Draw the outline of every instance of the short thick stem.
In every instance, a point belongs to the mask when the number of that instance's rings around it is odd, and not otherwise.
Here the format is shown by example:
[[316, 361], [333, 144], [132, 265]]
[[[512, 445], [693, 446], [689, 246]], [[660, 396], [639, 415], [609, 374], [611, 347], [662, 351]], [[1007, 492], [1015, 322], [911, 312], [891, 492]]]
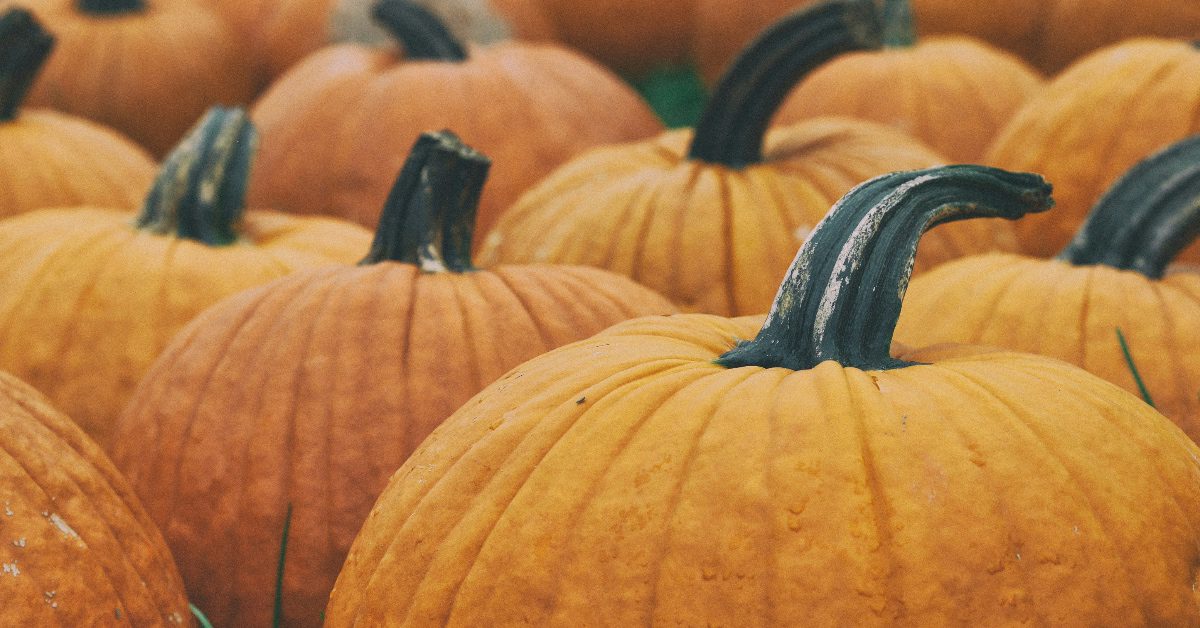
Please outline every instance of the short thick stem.
[[256, 132], [244, 109], [213, 107], [198, 123], [164, 161], [136, 223], [139, 228], [156, 233], [194, 240], [212, 246], [229, 245], [238, 239], [235, 227], [243, 212], [245, 193], [256, 142]]
[[406, 0], [381, 0], [374, 6], [372, 15], [380, 24], [402, 43], [407, 59], [453, 62], [460, 62], [467, 59], [466, 49], [454, 36], [446, 25], [427, 9]]
[[0, 17], [0, 120], [6, 121], [15, 119], [28, 91], [54, 46], [54, 37], [42, 28], [30, 12], [22, 8], [11, 8]]
[[470, 250], [479, 198], [490, 167], [488, 158], [467, 146], [450, 131], [421, 134], [411, 151], [384, 206], [371, 251], [361, 264], [366, 265], [390, 261], [414, 264], [426, 272], [465, 272], [473, 269]]
[[889, 355], [892, 338], [922, 233], [937, 225], [956, 220], [978, 217], [1016, 218], [1051, 207], [1050, 186], [1039, 176], [979, 166], [949, 166], [919, 171], [888, 174], [869, 181], [850, 191], [815, 228], [791, 265], [763, 327], [754, 341], [742, 343], [716, 360], [726, 367], [753, 366], [806, 370], [828, 360], [866, 371], [904, 367], [908, 364]]
[[78, 0], [76, 5], [81, 12], [92, 15], [115, 15], [140, 12], [146, 9], [146, 0]]
[[884, 0], [883, 11], [883, 46], [889, 48], [906, 48], [915, 45], [917, 41], [915, 22], [912, 12], [910, 0]]
[[771, 26], [735, 60], [714, 89], [712, 97], [697, 126], [688, 154], [688, 158], [740, 169], [763, 161], [763, 143], [770, 121], [793, 87], [812, 70], [839, 54], [850, 51], [877, 48], [880, 44], [880, 24], [873, 0], [828, 0], [796, 13]]
[[1200, 235], [1200, 134], [1177, 143], [1137, 164], [1112, 186], [1096, 204], [1075, 236], [1057, 258], [1075, 265], [1103, 265], [1138, 272], [1155, 279], [1162, 277], [1171, 261]]

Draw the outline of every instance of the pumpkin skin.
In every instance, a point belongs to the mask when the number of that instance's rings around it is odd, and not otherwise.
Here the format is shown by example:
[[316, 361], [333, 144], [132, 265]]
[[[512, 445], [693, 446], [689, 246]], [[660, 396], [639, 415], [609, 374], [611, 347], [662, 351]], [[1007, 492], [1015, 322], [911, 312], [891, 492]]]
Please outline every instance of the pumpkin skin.
[[912, 0], [921, 32], [933, 34], [966, 33], [1018, 54], [1049, 76], [1057, 73], [1076, 60], [1098, 49], [1130, 38], [1150, 36], [1191, 39], [1200, 38], [1200, 6], [1190, 0], [1142, 0], [1134, 5], [1116, 0], [1010, 0], [1001, 4], [984, 0]]
[[[400, 261], [390, 255], [361, 264], [302, 271], [220, 302], [188, 325], [150, 369], [119, 421], [111, 452], [118, 467], [128, 476], [177, 557], [192, 598], [216, 625], [269, 625], [277, 557], [258, 549], [276, 544], [289, 504], [292, 510], [284, 585], [283, 623], [290, 626], [316, 626], [349, 546], [386, 481], [431, 430], [473, 395], [521, 362], [558, 346], [580, 340], [628, 318], [673, 312], [669, 301], [623, 277], [592, 268], [542, 265], [501, 267], [474, 271], [448, 271], [444, 260]], [[419, 194], [402, 174], [379, 231], [412, 224], [395, 214]], [[424, 173], [435, 189], [455, 194], [464, 184], [426, 167]], [[433, 149], [460, 162], [480, 161], [458, 144]], [[464, 229], [469, 244], [469, 209], [444, 230]], [[417, 147], [409, 164], [433, 163]], [[438, 247], [432, 237], [417, 249]], [[418, 257], [416, 249], [395, 257]], [[154, 442], [153, 454], [147, 455], [145, 443]], [[424, 271], [435, 261], [444, 269]]]
[[557, 46], [505, 42], [485, 48], [469, 48], [466, 60], [407, 60], [398, 48], [345, 44], [328, 47], [305, 59], [270, 88], [251, 113], [263, 135], [249, 202], [303, 214], [324, 213], [372, 227], [409, 148], [422, 131], [440, 128], [455, 128], [466, 142], [492, 157], [497, 164], [480, 205], [479, 229], [484, 232], [516, 197], [562, 162], [589, 147], [648, 137], [662, 128], [645, 103], [616, 77], [579, 55]]
[[264, 210], [248, 212], [237, 227], [235, 242], [220, 247], [168, 232], [156, 232], [156, 226], [136, 228], [137, 213], [131, 209], [76, 207], [38, 210], [0, 221], [0, 282], [5, 288], [0, 304], [0, 367], [33, 384], [62, 408], [96, 441], [106, 446], [113, 423], [142, 374], [178, 329], [203, 309], [223, 297], [305, 267], [355, 260], [370, 241], [370, 234], [359, 227], [330, 219], [301, 218]]
[[76, 0], [23, 0], [20, 4], [32, 10], [58, 39], [58, 47], [29, 93], [30, 106], [42, 106], [88, 118], [122, 132], [154, 154], [161, 157], [176, 144], [208, 107], [218, 103], [232, 105], [248, 102], [255, 90], [252, 64], [245, 63], [245, 54], [233, 31], [217, 15], [192, 0], [83, 0], [98, 7], [113, 5], [119, 8], [109, 13], [97, 7], [95, 15], [77, 7]]
[[[535, 262], [592, 265], [623, 274], [667, 296], [683, 310], [722, 314], [749, 314], [765, 312], [797, 246], [838, 198], [856, 184], [885, 172], [922, 168], [946, 162], [944, 158], [898, 131], [869, 122], [833, 118], [814, 119], [764, 135], [774, 104], [780, 102], [798, 77], [793, 73], [735, 65], [718, 91], [696, 130], [670, 131], [651, 141], [598, 149], [571, 161], [521, 198], [481, 243], [480, 258], [484, 264]], [[795, 66], [812, 67], [841, 50], [821, 50], [822, 42], [839, 41], [829, 32], [870, 28], [876, 17], [858, 12], [865, 4], [847, 3], [822, 6], [776, 26], [796, 39], [765, 38], [767, 48], [792, 45], [793, 54], [814, 55], [812, 62]], [[967, 221], [939, 228], [926, 239], [917, 265], [922, 269], [968, 252], [991, 249], [1014, 250], [1016, 243], [1009, 224], [997, 221]], [[750, 66], [789, 55], [752, 46], [741, 58]], [[763, 84], [743, 86], [740, 77], [767, 77]], [[823, 26], [807, 26], [813, 18]]]
[[136, 499], [130, 486], [98, 447], [69, 418], [52, 408], [42, 394], [10, 375], [0, 371], [0, 541], [0, 624], [7, 626], [105, 626], [194, 625], [178, 571], [160, 533]]
[[[945, 346], [892, 357], [866, 346], [867, 358], [886, 358], [888, 367], [842, 363], [841, 348], [856, 353], [863, 336], [847, 332], [874, 305], [885, 305], [894, 324], [915, 246], [915, 228], [946, 217], [942, 203], [1002, 204], [1004, 216], [1047, 207], [1045, 185], [1025, 185], [1030, 177], [997, 177], [1014, 184], [1001, 198], [921, 195], [911, 243], [874, 247], [860, 265], [824, 248], [805, 254], [841, 221], [824, 220], [799, 255], [762, 332], [789, 357], [816, 351], [815, 365], [793, 366], [725, 363], [737, 338], [753, 337], [762, 319], [731, 320], [698, 314], [620, 324], [593, 338], [532, 359], [471, 400], [428, 438], [392, 479], [359, 533], [329, 601], [327, 625], [577, 625], [601, 617], [607, 625], [1196, 625], [1195, 566], [1200, 555], [1200, 451], [1171, 424], [1128, 393], [1064, 363], [1024, 354]], [[819, 284], [840, 268], [880, 268], [893, 280], [877, 289], [866, 277], [813, 292], [799, 279], [820, 265]], [[822, 357], [824, 334], [804, 335], [822, 320], [847, 345]], [[882, 177], [892, 191], [896, 181], [923, 187], [919, 174]], [[874, 342], [891, 336], [885, 320], [868, 323]], [[763, 350], [763, 335], [738, 349]], [[799, 308], [816, 318], [794, 319]]]
[[5, 42], [0, 55], [0, 144], [10, 148], [0, 153], [0, 186], [5, 192], [0, 198], [0, 218], [46, 207], [86, 204], [131, 204], [137, 202], [153, 178], [155, 166], [144, 150], [112, 130], [80, 118], [45, 109], [21, 110], [27, 87], [53, 48], [53, 39], [25, 9], [9, 9], [0, 19], [0, 42]]
[[[1200, 119], [1194, 114], [1200, 107], [1200, 90], [1196, 89], [1195, 77], [1200, 75], [1200, 50], [1186, 42], [1140, 39], [1109, 47], [1087, 56], [1047, 84], [999, 133], [984, 162], [1005, 169], [1036, 171], [1054, 182], [1057, 207], [1050, 215], [1035, 216], [1015, 224], [1023, 252], [1042, 257], [1054, 255], [1069, 241], [1101, 194], [1138, 161], [1178, 140], [1200, 132]], [[1181, 258], [1186, 261], [1200, 261], [1200, 250], [1192, 249]]]
[[846, 54], [818, 68], [795, 88], [775, 118], [775, 124], [788, 124], [820, 116], [847, 116], [896, 126], [957, 163], [979, 163], [996, 134], [1029, 98], [1039, 91], [1043, 83], [1039, 75], [1016, 56], [994, 48], [978, 40], [962, 37], [916, 39], [906, 0], [889, 0], [885, 14], [884, 49]]
[[1196, 441], [1200, 438], [1200, 293], [1200, 274], [1190, 267], [1168, 272], [1167, 265], [1200, 231], [1200, 136], [1195, 136], [1145, 160], [1119, 181], [1095, 208], [1071, 244], [1055, 259], [1047, 260], [1012, 254], [994, 254], [958, 259], [913, 280], [909, 299], [897, 328], [898, 337], [910, 343], [971, 342], [1037, 353], [1072, 363], [1131, 392], [1141, 391], [1121, 346], [1124, 338], [1143, 384], [1156, 407]]
[[262, 89], [303, 57], [328, 43], [330, 34], [330, 19], [336, 0], [204, 0], [203, 4], [208, 5], [231, 25], [233, 29], [249, 42], [250, 54], [259, 64], [256, 82], [258, 89]]

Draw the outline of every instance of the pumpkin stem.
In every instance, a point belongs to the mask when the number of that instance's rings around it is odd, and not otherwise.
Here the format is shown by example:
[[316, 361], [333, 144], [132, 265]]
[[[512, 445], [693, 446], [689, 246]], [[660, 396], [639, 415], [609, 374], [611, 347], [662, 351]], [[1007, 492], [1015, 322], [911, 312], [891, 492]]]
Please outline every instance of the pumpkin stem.
[[915, 22], [912, 12], [910, 0], [883, 0], [883, 46], [889, 48], [906, 48], [915, 45], [917, 41]]
[[53, 48], [55, 40], [26, 9], [17, 7], [6, 11], [0, 18], [0, 120], [7, 121], [15, 119], [29, 89]]
[[1058, 259], [1076, 265], [1105, 265], [1141, 273], [1153, 279], [1161, 278], [1172, 260], [1200, 234], [1200, 134], [1176, 143], [1138, 163], [1110, 188], [1093, 208], [1073, 239], [1059, 255]]
[[82, 12], [91, 15], [115, 15], [127, 13], [141, 12], [146, 9], [146, 4], [145, 0], [77, 0], [77, 8]]
[[877, 48], [880, 44], [880, 19], [873, 0], [828, 0], [794, 13], [766, 29], [735, 60], [716, 86], [709, 104], [696, 127], [688, 155], [692, 159], [739, 169], [763, 161], [762, 146], [770, 120], [793, 87], [809, 72], [837, 55], [847, 51]]
[[414, 264], [426, 272], [466, 272], [474, 269], [470, 255], [478, 202], [490, 167], [490, 159], [463, 143], [452, 131], [424, 132], [415, 143], [386, 201], [370, 253], [359, 264], [366, 265], [389, 261]]
[[753, 341], [741, 343], [715, 361], [725, 367], [753, 366], [806, 370], [826, 360], [865, 370], [900, 368], [909, 364], [890, 356], [890, 346], [922, 232], [949, 221], [978, 217], [1016, 218], [1052, 207], [1051, 186], [1037, 175], [972, 165], [958, 165], [884, 175], [857, 186], [835, 205], [809, 236], [791, 265], [761, 331]]
[[450, 30], [438, 17], [428, 10], [407, 0], [381, 0], [374, 5], [372, 14], [375, 20], [403, 44], [407, 59], [453, 62], [461, 62], [467, 59], [466, 49], [453, 35]]
[[195, 240], [211, 246], [229, 245], [238, 239], [233, 225], [241, 218], [252, 156], [256, 145], [256, 131], [243, 108], [212, 107], [166, 158], [152, 186], [136, 224], [139, 228], [158, 234], [172, 233], [178, 237]]

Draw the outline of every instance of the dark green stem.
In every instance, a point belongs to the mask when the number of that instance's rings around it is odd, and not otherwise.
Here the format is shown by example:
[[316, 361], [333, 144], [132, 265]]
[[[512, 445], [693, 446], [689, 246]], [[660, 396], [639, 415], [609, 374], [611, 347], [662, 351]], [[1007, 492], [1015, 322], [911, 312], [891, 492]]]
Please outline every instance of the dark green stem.
[[815, 228], [793, 261], [760, 334], [752, 341], [742, 343], [716, 360], [725, 367], [754, 366], [806, 370], [826, 360], [865, 370], [899, 368], [909, 364], [889, 355], [892, 338], [922, 233], [938, 224], [975, 217], [1018, 218], [1028, 213], [1044, 211], [1052, 205], [1051, 188], [1040, 176], [971, 165], [960, 165], [884, 175], [857, 186], [838, 202]]
[[712, 97], [697, 126], [688, 155], [689, 159], [740, 168], [762, 162], [763, 141], [770, 121], [793, 87], [812, 70], [843, 52], [876, 48], [880, 45], [880, 19], [873, 0], [828, 0], [795, 13], [771, 26], [741, 53], [715, 87]]
[[277, 564], [276, 584], [274, 598], [272, 621], [273, 628], [279, 628], [283, 622], [283, 594], [286, 560], [293, 510], [293, 506], [291, 502], [287, 504], [279, 550]]
[[374, 5], [372, 16], [378, 22], [403, 44], [407, 59], [455, 62], [460, 62], [468, 59], [466, 49], [453, 35], [449, 29], [439, 18], [425, 8], [405, 0], [381, 0]]
[[1120, 327], [1116, 327], [1116, 334], [1118, 342], [1127, 366], [1144, 401], [1152, 407], [1156, 407], [1144, 381], [1141, 376], [1132, 356], [1131, 351]]
[[243, 109], [214, 107], [198, 123], [164, 161], [136, 222], [139, 228], [159, 234], [169, 234], [215, 246], [229, 245], [237, 240], [235, 225], [241, 217], [250, 167], [256, 144], [256, 130]]
[[465, 272], [474, 269], [470, 255], [476, 213], [480, 196], [490, 165], [488, 158], [467, 146], [450, 131], [426, 132], [418, 138], [386, 201], [370, 253], [361, 263], [366, 265], [389, 261], [414, 264], [427, 272]]
[[146, 9], [146, 0], [78, 0], [76, 5], [80, 11], [92, 15], [115, 15], [140, 12]]
[[15, 119], [29, 89], [54, 46], [54, 39], [26, 9], [17, 7], [7, 10], [0, 18], [0, 120], [7, 121]]
[[906, 48], [915, 45], [917, 41], [915, 22], [911, 9], [910, 0], [883, 0], [883, 45], [888, 48]]
[[1155, 279], [1162, 277], [1171, 261], [1200, 235], [1200, 134], [1172, 145], [1138, 163], [1110, 188], [1093, 208], [1073, 239], [1059, 255], [1059, 259], [1075, 265], [1103, 265], [1138, 272]]

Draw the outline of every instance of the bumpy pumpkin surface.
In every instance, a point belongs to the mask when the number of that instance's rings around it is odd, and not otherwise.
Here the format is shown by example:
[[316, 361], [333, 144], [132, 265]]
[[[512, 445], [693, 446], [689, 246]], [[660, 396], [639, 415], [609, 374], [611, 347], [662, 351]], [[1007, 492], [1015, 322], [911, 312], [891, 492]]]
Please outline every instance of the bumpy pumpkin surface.
[[[816, 119], [765, 134], [775, 108], [805, 72], [841, 52], [879, 45], [879, 22], [869, 3], [833, 2], [793, 16], [747, 50], [719, 87], [696, 130], [670, 131], [654, 140], [594, 150], [566, 164], [519, 200], [481, 244], [483, 264], [542, 262], [593, 265], [623, 274], [666, 295], [685, 310], [722, 314], [751, 314], [765, 312], [795, 250], [832, 204], [855, 184], [885, 172], [922, 168], [946, 162], [944, 158], [898, 131], [877, 124], [843, 118]], [[967, 221], [940, 228], [925, 241], [917, 264], [923, 269], [972, 250], [1014, 250], [1016, 243], [1009, 225], [998, 221]]]
[[[1176, 141], [1200, 132], [1200, 89], [1196, 89], [1196, 77], [1200, 75], [1200, 49], [1183, 41], [1139, 39], [1112, 46], [1087, 56], [1055, 78], [1019, 112], [999, 134], [984, 161], [992, 166], [1040, 172], [1055, 184], [1056, 211], [1016, 223], [1023, 252], [1044, 257], [1054, 255], [1066, 245], [1103, 192], [1138, 161]], [[1200, 248], [1185, 253], [1183, 260], [1200, 262]]]
[[94, 203], [120, 205], [136, 203], [153, 179], [154, 164], [144, 150], [112, 130], [80, 118], [45, 109], [21, 110], [27, 90], [53, 48], [54, 40], [25, 9], [14, 8], [0, 16], [0, 146], [6, 147], [0, 153], [0, 218], [40, 208]]
[[[1144, 394], [1195, 441], [1200, 439], [1200, 273], [1186, 266], [1169, 273], [1166, 265], [1200, 233], [1200, 137], [1196, 135], [1144, 161], [1122, 178], [1093, 210], [1071, 244], [1052, 261], [1005, 253], [977, 256], [951, 262], [915, 280], [897, 330], [901, 340], [921, 345], [942, 342], [965, 342], [985, 344], [1050, 356], [1079, 366], [1134, 393]], [[1125, 357], [1124, 341], [1132, 358]]]
[[[437, 204], [437, 197], [477, 199], [487, 161], [444, 135], [421, 139], [385, 208], [373, 253], [362, 265], [300, 272], [214, 305], [181, 332], [147, 374], [118, 423], [112, 449], [115, 464], [127, 474], [175, 553], [192, 598], [217, 625], [269, 625], [276, 577], [276, 554], [263, 550], [277, 545], [289, 503], [292, 509], [283, 592], [283, 619], [289, 626], [317, 626], [335, 578], [356, 533], [388, 478], [436, 426], [477, 392], [526, 359], [590, 335], [627, 318], [673, 312], [666, 299], [618, 275], [591, 268], [541, 265], [473, 269], [468, 258], [472, 202]], [[442, 225], [428, 231], [414, 226], [420, 223]]]
[[309, 56], [273, 86], [254, 107], [253, 117], [262, 130], [262, 145], [250, 194], [250, 202], [294, 212], [332, 214], [372, 227], [409, 148], [421, 132], [450, 127], [497, 164], [481, 199], [479, 228], [485, 231], [516, 197], [565, 160], [593, 146], [644, 138], [662, 129], [645, 103], [615, 76], [578, 54], [557, 46], [506, 42], [484, 48], [461, 48], [432, 16], [405, 2], [382, 2], [383, 17], [405, 43], [406, 50], [348, 44], [329, 47]]
[[0, 600], [0, 625], [9, 626], [194, 626], [178, 571], [160, 533], [141, 506], [129, 485], [99, 448], [69, 418], [52, 408], [42, 395], [10, 375], [0, 372]]
[[[219, 158], [199, 173], [188, 171], [193, 162], [169, 160], [149, 196], [140, 218], [134, 210], [87, 207], [37, 210], [0, 222], [0, 339], [0, 366], [36, 386], [102, 444], [107, 444], [111, 426], [142, 374], [176, 331], [205, 307], [228, 295], [302, 268], [357, 259], [370, 241], [370, 233], [356, 226], [333, 220], [290, 216], [264, 210], [247, 212], [239, 222], [242, 196], [236, 190], [247, 174]], [[200, 150], [208, 142], [228, 135], [208, 123], [197, 128], [204, 140], [186, 146]], [[253, 143], [248, 130], [223, 156], [235, 163]], [[214, 198], [201, 195], [201, 177], [219, 191]]]
[[[1034, 176], [953, 169], [894, 175], [866, 184], [836, 207], [804, 246], [769, 318], [727, 320], [702, 314], [632, 322], [529, 361], [477, 396], [434, 432], [392, 479], [362, 528], [331, 596], [327, 625], [761, 625], [765, 626], [1094, 625], [1197, 625], [1197, 567], [1200, 559], [1200, 450], [1168, 421], [1125, 391], [1065, 363], [1031, 355], [949, 346], [890, 356], [888, 346], [920, 229], [938, 221], [980, 214], [1009, 216], [1045, 209], [1047, 187]], [[853, 208], [855, 220], [840, 219], [839, 208]]]

